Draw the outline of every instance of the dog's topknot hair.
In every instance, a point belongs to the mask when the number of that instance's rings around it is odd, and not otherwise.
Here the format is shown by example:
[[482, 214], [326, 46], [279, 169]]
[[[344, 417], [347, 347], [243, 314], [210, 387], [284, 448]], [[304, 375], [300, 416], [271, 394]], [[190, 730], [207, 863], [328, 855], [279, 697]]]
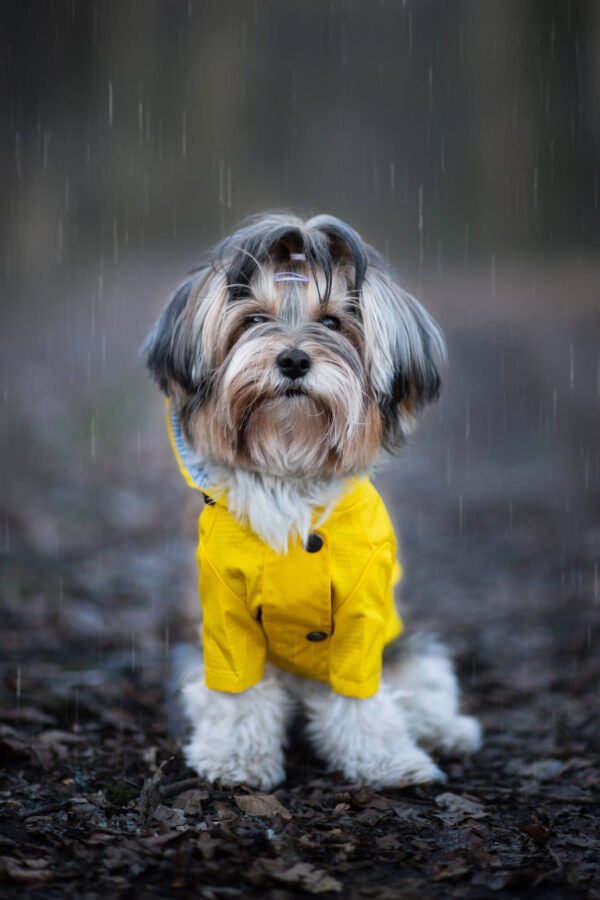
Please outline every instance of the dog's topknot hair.
[[352, 264], [354, 271], [353, 291], [358, 294], [361, 289], [368, 263], [367, 247], [355, 230], [334, 216], [324, 215], [316, 216], [305, 222], [294, 216], [282, 214], [256, 215], [217, 246], [212, 258], [217, 264], [228, 258], [227, 277], [230, 299], [235, 300], [247, 295], [251, 280], [257, 268], [267, 261], [286, 261], [294, 253], [303, 253], [313, 274], [320, 270], [325, 276], [325, 289], [321, 298], [322, 305], [326, 305], [330, 298], [334, 267], [342, 262]]

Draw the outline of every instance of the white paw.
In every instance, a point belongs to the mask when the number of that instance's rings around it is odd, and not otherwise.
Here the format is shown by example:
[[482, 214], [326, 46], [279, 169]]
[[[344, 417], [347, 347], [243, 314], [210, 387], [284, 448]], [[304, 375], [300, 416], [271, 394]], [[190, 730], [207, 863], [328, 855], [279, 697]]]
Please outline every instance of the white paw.
[[440, 750], [450, 753], [455, 753], [459, 755], [476, 753], [480, 748], [482, 743], [482, 729], [478, 720], [472, 716], [459, 715], [449, 720], [440, 734], [440, 738], [437, 744]]
[[346, 778], [374, 788], [392, 787], [406, 784], [421, 784], [433, 782], [447, 782], [447, 776], [424, 751], [415, 746], [408, 746], [393, 754], [389, 753], [374, 752], [367, 756], [345, 760], [342, 766]]
[[436, 751], [447, 754], [466, 755], [471, 754], [480, 749], [482, 741], [482, 729], [476, 718], [457, 714], [443, 719], [429, 719], [423, 715], [413, 718], [409, 725], [409, 730], [412, 736], [419, 744], [431, 751]]
[[246, 784], [267, 791], [285, 779], [283, 748], [287, 720], [291, 712], [291, 706], [283, 689], [274, 678], [264, 680], [254, 687], [239, 693], [227, 693], [208, 689], [201, 678], [197, 677], [182, 688], [185, 710], [192, 729], [191, 737], [184, 749], [184, 756], [189, 766], [210, 783], [218, 781], [227, 786]]
[[373, 787], [390, 787], [408, 784], [420, 784], [435, 781], [444, 782], [446, 777], [424, 750], [417, 746], [409, 732], [405, 713], [394, 694], [382, 683], [377, 694], [367, 699], [352, 698], [326, 691], [316, 691], [304, 698], [309, 717], [308, 732], [316, 751], [327, 761], [329, 768], [342, 770], [348, 779]]
[[199, 776], [212, 783], [218, 782], [227, 787], [243, 784], [265, 791], [269, 791], [285, 779], [283, 752], [262, 753], [257, 749], [243, 755], [235, 752], [222, 753], [201, 735], [195, 734], [183, 751], [187, 763]]

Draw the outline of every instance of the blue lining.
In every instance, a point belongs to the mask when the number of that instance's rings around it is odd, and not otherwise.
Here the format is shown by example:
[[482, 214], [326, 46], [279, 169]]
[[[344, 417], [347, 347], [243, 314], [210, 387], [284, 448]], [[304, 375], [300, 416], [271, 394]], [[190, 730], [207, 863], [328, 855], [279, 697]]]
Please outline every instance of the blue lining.
[[169, 410], [170, 414], [174, 440], [177, 452], [184, 467], [194, 483], [200, 490], [205, 491], [210, 490], [210, 484], [207, 471], [202, 463], [197, 461], [194, 456], [193, 452], [187, 443], [184, 437], [179, 419], [174, 410]]

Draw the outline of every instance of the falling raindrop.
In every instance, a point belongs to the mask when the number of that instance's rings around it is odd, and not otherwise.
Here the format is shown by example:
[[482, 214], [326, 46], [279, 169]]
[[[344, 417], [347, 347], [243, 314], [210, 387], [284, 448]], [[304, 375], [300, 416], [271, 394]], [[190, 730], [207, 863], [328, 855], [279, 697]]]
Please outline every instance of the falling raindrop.
[[19, 132], [16, 132], [15, 139], [15, 151], [16, 171], [17, 179], [20, 181], [22, 177], [22, 159], [21, 140], [21, 136]]
[[570, 390], [573, 391], [575, 384], [575, 366], [574, 347], [573, 343], [570, 343], [569, 348], [569, 382]]
[[90, 455], [91, 459], [95, 464], [96, 458], [97, 443], [96, 440], [96, 416], [92, 415], [90, 422]]

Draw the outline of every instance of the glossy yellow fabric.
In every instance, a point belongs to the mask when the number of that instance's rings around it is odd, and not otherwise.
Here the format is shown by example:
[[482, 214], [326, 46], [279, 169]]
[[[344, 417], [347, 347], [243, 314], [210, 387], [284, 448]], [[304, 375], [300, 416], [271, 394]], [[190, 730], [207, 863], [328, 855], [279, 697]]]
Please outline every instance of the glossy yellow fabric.
[[[205, 507], [199, 519], [198, 557], [203, 618], [203, 634], [206, 684], [209, 688], [230, 692], [244, 691], [261, 680], [266, 661], [298, 675], [329, 683], [337, 693], [363, 699], [376, 693], [380, 678], [383, 647], [404, 630], [394, 604], [393, 587], [401, 576], [394, 531], [382, 499], [368, 479], [355, 481], [323, 523], [316, 515], [314, 531], [324, 540], [321, 549], [310, 554], [297, 539], [286, 554], [278, 554], [229, 512], [223, 499]], [[321, 631], [328, 637], [318, 642], [307, 640], [307, 634]]]

